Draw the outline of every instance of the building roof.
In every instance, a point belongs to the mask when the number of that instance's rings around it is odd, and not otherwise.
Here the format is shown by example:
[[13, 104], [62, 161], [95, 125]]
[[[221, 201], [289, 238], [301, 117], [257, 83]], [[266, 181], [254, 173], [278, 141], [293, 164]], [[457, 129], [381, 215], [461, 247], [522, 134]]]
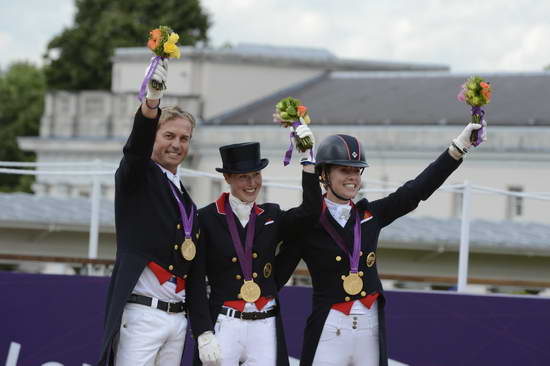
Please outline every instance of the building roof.
[[[550, 255], [550, 225], [539, 223], [511, 221], [493, 221], [476, 219], [471, 221], [470, 232], [470, 247], [472, 251], [504, 254], [537, 255]], [[385, 242], [384, 247], [395, 247], [406, 248], [412, 245], [415, 249], [452, 250], [457, 251], [460, 241], [461, 219], [446, 219], [422, 217], [403, 216], [381, 231], [380, 240]]]
[[[88, 231], [91, 219], [91, 199], [82, 197], [73, 197], [67, 198], [44, 196], [37, 196], [32, 194], [22, 193], [0, 193], [0, 227], [9, 228], [47, 228], [51, 230], [63, 230]], [[102, 200], [100, 204], [100, 215], [99, 223], [101, 231], [110, 232], [114, 232], [114, 206], [112, 201]]]
[[[206, 123], [215, 124], [273, 124], [272, 115], [275, 105], [280, 99], [290, 96], [301, 99], [302, 103], [309, 107], [313, 123], [328, 125], [414, 125], [463, 124], [469, 117], [468, 106], [456, 99], [460, 85], [471, 75], [442, 72], [331, 72], [323, 76], [278, 92], [245, 106], [209, 119]], [[487, 73], [481, 75], [493, 85], [493, 100], [485, 108], [488, 120], [493, 125], [502, 125], [515, 126], [521, 125], [550, 126], [550, 104], [546, 101], [550, 92], [550, 72], [538, 72], [534, 73]]]
[[[10, 194], [2, 193], [0, 197], [0, 227], [9, 228], [33, 227], [43, 228], [88, 231], [90, 220], [91, 207], [90, 200], [86, 198], [58, 198], [19, 193]], [[550, 225], [509, 221], [488, 221], [475, 219], [471, 224], [470, 243], [472, 252], [482, 252], [523, 255], [550, 255]], [[429, 250], [457, 250], [460, 242], [460, 219], [423, 218], [406, 216], [399, 219], [383, 230], [380, 237], [383, 247], [390, 247]], [[110, 201], [102, 200], [100, 211], [100, 230], [106, 232], [114, 232], [114, 204]]]
[[[233, 63], [245, 63], [279, 65], [291, 65], [305, 67], [318, 67], [330, 70], [403, 70], [415, 71], [419, 70], [448, 71], [450, 66], [440, 64], [385, 61], [381, 60], [367, 60], [345, 59], [339, 58], [326, 49], [318, 48], [278, 46], [258, 44], [241, 43], [234, 46], [222, 48], [180, 47], [182, 55], [182, 60], [189, 59], [196, 59], [216, 62]], [[116, 48], [112, 62], [129, 61], [137, 61], [142, 62], [150, 57], [150, 50], [144, 47]]]

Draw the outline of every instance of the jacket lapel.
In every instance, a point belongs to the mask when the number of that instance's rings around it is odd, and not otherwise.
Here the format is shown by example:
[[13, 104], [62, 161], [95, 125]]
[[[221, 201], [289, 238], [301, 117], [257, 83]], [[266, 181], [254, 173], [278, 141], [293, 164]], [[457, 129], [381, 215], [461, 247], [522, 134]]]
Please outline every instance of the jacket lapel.
[[[355, 221], [353, 211], [349, 218], [344, 227], [341, 226], [332, 215], [327, 208], [324, 214], [328, 215], [328, 224], [333, 226], [337, 234], [339, 234], [343, 241], [346, 247], [350, 251], [354, 250], [353, 249], [354, 225]], [[339, 247], [335, 242], [331, 244]], [[330, 238], [330, 234], [326, 233], [328, 234]]]
[[256, 218], [254, 239], [254, 245], [257, 241], [257, 238], [261, 232], [265, 229], [266, 223], [267, 221], [271, 219], [265, 211], [264, 209], [257, 205], [256, 206], [256, 213], [257, 217]]
[[220, 195], [220, 196], [215, 202], [215, 207], [216, 213], [215, 215], [220, 222], [220, 225], [225, 229], [230, 240], [231, 240], [230, 232], [227, 224], [224, 204], [228, 194], [229, 193], [225, 192]]

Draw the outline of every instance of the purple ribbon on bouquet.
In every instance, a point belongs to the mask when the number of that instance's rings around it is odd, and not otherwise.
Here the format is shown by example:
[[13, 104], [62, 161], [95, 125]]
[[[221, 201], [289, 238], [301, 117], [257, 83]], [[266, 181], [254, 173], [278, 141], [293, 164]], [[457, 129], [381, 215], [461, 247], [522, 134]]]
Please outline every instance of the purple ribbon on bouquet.
[[244, 280], [248, 281], [252, 280], [252, 250], [254, 239], [256, 216], [256, 204], [254, 203], [250, 213], [246, 234], [245, 246], [243, 247], [238, 231], [235, 220], [235, 216], [229, 201], [229, 197], [227, 196], [224, 202], [224, 208], [226, 220], [232, 240], [232, 242], [238, 258], [240, 267], [244, 276]]
[[142, 101], [146, 94], [146, 91], [148, 83], [152, 77], [153, 74], [156, 69], [162, 58], [161, 56], [155, 56], [150, 63], [148, 68], [144, 79], [141, 85], [138, 97], [139, 100]]
[[479, 116], [479, 120], [481, 125], [482, 123], [482, 128], [480, 128], [477, 132], [476, 136], [476, 140], [472, 142], [472, 145], [476, 147], [480, 145], [483, 141], [483, 137], [484, 137], [486, 132], [485, 129], [486, 123], [484, 119], [483, 119], [485, 112], [481, 107], [477, 106], [472, 106], [471, 108], [471, 112], [472, 116]]
[[[289, 147], [285, 153], [283, 162], [285, 167], [286, 166], [290, 163], [293, 151], [293, 143], [292, 139], [297, 136], [295, 131], [291, 131], [289, 136], [290, 142], [290, 143]], [[296, 128], [301, 125], [301, 122], [297, 121], [296, 121], [292, 123], [292, 128]]]
[[350, 252], [345, 244], [343, 239], [334, 228], [327, 218], [328, 213], [327, 212], [326, 206], [324, 206], [323, 211], [320, 217], [320, 223], [338, 246], [347, 254], [350, 262], [350, 273], [357, 273], [358, 271], [359, 262], [361, 246], [361, 236], [360, 217], [357, 208], [353, 207], [354, 209], [355, 220], [354, 227], [354, 235], [353, 252]]

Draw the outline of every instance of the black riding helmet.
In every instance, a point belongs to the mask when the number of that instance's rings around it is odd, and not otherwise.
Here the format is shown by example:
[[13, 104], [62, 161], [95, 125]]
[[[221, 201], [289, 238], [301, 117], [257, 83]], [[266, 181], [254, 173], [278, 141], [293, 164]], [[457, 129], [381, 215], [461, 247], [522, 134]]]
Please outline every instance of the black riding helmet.
[[365, 157], [364, 151], [358, 140], [352, 136], [341, 134], [336, 135], [332, 135], [323, 140], [317, 148], [316, 159], [316, 171], [326, 165], [334, 165], [349, 166], [361, 168], [368, 167]]
[[338, 195], [334, 191], [331, 186], [330, 181], [324, 181], [323, 172], [327, 166], [332, 165], [349, 166], [363, 169], [368, 166], [363, 148], [357, 139], [352, 136], [341, 134], [329, 136], [320, 143], [317, 149], [315, 171], [321, 178], [321, 182], [339, 198], [344, 199]]

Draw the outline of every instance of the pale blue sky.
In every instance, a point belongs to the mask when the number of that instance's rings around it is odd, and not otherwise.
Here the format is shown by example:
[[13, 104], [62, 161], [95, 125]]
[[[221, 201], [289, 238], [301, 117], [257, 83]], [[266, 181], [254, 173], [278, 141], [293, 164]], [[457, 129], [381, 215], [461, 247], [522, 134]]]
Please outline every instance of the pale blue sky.
[[[328, 49], [340, 57], [397, 61], [440, 63], [450, 65], [453, 71], [538, 71], [550, 62], [550, 49], [547, 45], [550, 37], [550, 0], [461, 0], [342, 0], [338, 1], [320, 0], [203, 0], [202, 4], [212, 15], [213, 26], [210, 31], [211, 44], [216, 46], [228, 41], [235, 44], [240, 42], [295, 46], [319, 47]], [[75, 11], [73, 0], [0, 0], [0, 67], [4, 68], [11, 62], [24, 59], [39, 63], [48, 40], [71, 23]]]

